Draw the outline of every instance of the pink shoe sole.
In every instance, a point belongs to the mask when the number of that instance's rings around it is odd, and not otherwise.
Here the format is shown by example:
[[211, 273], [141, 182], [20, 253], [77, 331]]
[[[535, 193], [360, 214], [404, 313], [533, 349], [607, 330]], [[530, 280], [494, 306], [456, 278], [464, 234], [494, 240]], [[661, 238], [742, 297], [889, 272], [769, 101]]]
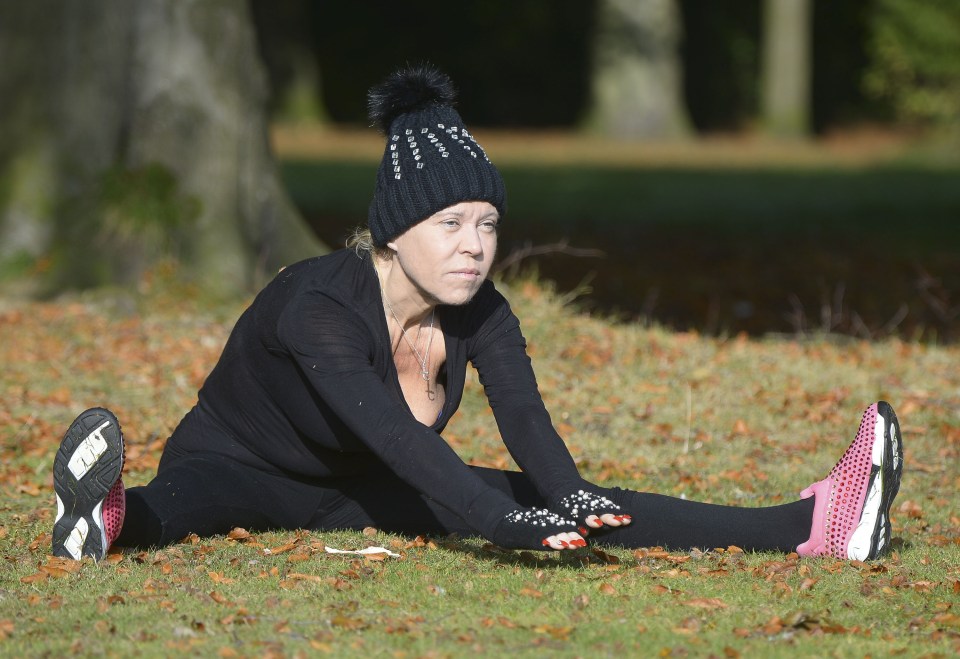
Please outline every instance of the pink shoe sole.
[[881, 401], [870, 406], [864, 413], [857, 436], [827, 478], [811, 485], [800, 494], [802, 498], [816, 497], [810, 539], [796, 548], [799, 555], [806, 556], [830, 555], [840, 559], [869, 560], [879, 557], [889, 546], [891, 529], [889, 511], [898, 491], [902, 472], [902, 441], [896, 415], [888, 403]]
[[125, 493], [121, 478], [124, 459], [124, 445], [120, 425], [113, 413], [101, 408], [93, 408], [82, 413], [71, 425], [63, 439], [54, 461], [54, 487], [56, 495], [57, 512], [53, 530], [52, 551], [54, 555], [78, 560], [87, 555], [99, 560], [104, 558], [110, 545], [116, 540], [122, 526], [125, 510]]

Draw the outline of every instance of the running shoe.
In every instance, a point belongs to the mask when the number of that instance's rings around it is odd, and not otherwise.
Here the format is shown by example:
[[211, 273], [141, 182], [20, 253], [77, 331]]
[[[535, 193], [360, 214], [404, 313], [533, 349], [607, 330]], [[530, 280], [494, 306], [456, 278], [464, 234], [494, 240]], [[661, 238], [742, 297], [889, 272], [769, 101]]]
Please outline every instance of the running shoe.
[[91, 408], [79, 415], [66, 432], [54, 461], [54, 489], [56, 494], [57, 514], [53, 529], [52, 550], [55, 556], [79, 560], [87, 555], [98, 561], [105, 557], [110, 546], [119, 534], [125, 511], [125, 495], [121, 477], [124, 460], [124, 444], [120, 425], [116, 417], [107, 409]]
[[884, 400], [867, 407], [855, 439], [825, 480], [813, 484], [801, 492], [801, 498], [816, 497], [810, 539], [796, 548], [799, 555], [806, 556], [830, 555], [837, 558], [863, 561], [875, 559], [889, 549], [891, 532], [890, 509], [899, 489], [903, 465], [903, 450], [899, 424], [892, 407]]

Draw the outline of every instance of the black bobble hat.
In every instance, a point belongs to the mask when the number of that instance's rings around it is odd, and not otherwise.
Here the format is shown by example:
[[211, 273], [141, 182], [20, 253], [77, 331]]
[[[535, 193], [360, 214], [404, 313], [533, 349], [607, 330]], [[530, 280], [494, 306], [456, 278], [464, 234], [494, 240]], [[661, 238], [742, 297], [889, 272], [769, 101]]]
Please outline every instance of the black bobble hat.
[[486, 201], [493, 205], [502, 217], [505, 213], [505, 190], [502, 178], [483, 150], [466, 128], [453, 105], [455, 93], [451, 79], [428, 64], [399, 69], [368, 92], [368, 108], [371, 122], [380, 128], [387, 138], [384, 154], [378, 170], [374, 195], [368, 211], [368, 225], [375, 244], [382, 247], [411, 227], [442, 209], [464, 201]]

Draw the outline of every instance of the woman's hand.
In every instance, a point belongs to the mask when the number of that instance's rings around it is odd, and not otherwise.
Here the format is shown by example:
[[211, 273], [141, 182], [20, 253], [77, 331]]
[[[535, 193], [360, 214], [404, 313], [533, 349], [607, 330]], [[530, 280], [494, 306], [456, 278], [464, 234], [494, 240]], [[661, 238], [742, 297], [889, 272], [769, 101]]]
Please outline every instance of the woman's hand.
[[585, 524], [593, 529], [597, 529], [606, 526], [615, 527], [629, 525], [632, 520], [631, 515], [606, 513], [601, 515], [590, 515], [585, 518]]
[[604, 496], [585, 489], [580, 489], [576, 492], [560, 498], [554, 506], [566, 516], [580, 522], [590, 529], [599, 529], [605, 527], [618, 527], [627, 525], [631, 523], [632, 517], [621, 510], [620, 506]]
[[557, 550], [574, 549], [586, 546], [586, 541], [581, 534], [576, 523], [547, 509], [529, 508], [520, 508], [509, 513], [499, 523], [489, 539], [501, 547], [519, 549], [553, 549]]
[[586, 540], [577, 532], [565, 532], [545, 538], [542, 543], [545, 547], [549, 547], [556, 550], [574, 549], [586, 546], [587, 544]]

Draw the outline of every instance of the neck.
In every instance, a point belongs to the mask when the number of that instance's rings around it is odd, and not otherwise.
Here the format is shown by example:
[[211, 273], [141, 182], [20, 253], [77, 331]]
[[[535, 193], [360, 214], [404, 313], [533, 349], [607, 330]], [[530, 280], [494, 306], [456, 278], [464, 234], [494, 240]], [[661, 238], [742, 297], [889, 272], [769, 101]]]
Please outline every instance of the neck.
[[374, 257], [373, 262], [380, 284], [386, 314], [394, 315], [401, 326], [405, 328], [410, 328], [421, 324], [434, 310], [436, 305], [426, 300], [417, 288], [407, 277], [395, 259], [384, 260]]

